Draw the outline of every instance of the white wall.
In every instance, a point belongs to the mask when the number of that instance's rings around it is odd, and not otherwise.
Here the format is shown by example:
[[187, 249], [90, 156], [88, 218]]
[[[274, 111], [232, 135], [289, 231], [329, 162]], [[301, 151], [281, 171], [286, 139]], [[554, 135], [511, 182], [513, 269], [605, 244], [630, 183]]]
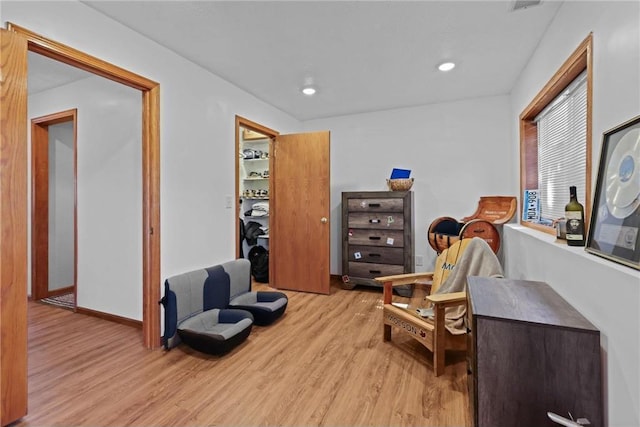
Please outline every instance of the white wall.
[[[78, 255], [77, 306], [110, 313], [129, 318], [137, 318], [142, 302], [142, 221], [141, 92], [97, 76], [29, 96], [28, 115], [29, 119], [77, 108], [77, 173]], [[71, 193], [71, 208], [73, 208], [73, 193]]]
[[54, 290], [74, 285], [74, 194], [74, 134], [72, 121], [49, 126], [49, 257], [49, 271], [48, 290]]
[[[161, 142], [161, 278], [165, 278], [191, 269], [224, 261], [235, 257], [235, 210], [225, 207], [225, 196], [233, 196], [235, 189], [235, 114], [239, 115], [284, 133], [297, 132], [301, 126], [297, 120], [125, 27], [79, 2], [16, 2], [2, 0], [1, 17], [2, 23], [9, 21], [160, 83]], [[118, 297], [118, 301], [108, 300], [100, 302], [100, 310], [135, 319], [142, 319], [141, 281], [136, 289], [129, 289]], [[85, 258], [78, 263], [91, 268], [118, 269], [117, 265], [105, 265], [101, 259], [89, 259]], [[79, 304], [83, 298], [92, 298], [91, 308], [97, 308], [99, 295], [79, 295]]]
[[[640, 273], [630, 268], [622, 266], [587, 253], [582, 248], [572, 248], [556, 244], [553, 237], [517, 226], [510, 226], [505, 229], [506, 269], [508, 277], [546, 281], [600, 330], [604, 361], [605, 401], [609, 426], [640, 426]], [[536, 94], [589, 33], [593, 32], [594, 91], [593, 96], [593, 146], [592, 157], [594, 190], [603, 132], [631, 118], [640, 114], [640, 2], [576, 2], [572, 1], [564, 3], [512, 92], [510, 117], [511, 139], [513, 146], [518, 142], [518, 116]], [[511, 173], [512, 192], [518, 191], [519, 174], [517, 168]], [[514, 151], [510, 162], [518, 165], [518, 152]]]
[[431, 222], [440, 216], [450, 216], [458, 219], [473, 214], [482, 195], [517, 195], [509, 183], [509, 166], [514, 150], [509, 141], [508, 96], [468, 100], [310, 121], [304, 123], [306, 130], [331, 130], [331, 274], [341, 274], [341, 192], [346, 191], [388, 191], [386, 180], [394, 167], [412, 170], [414, 198], [415, 253], [424, 257], [424, 266], [417, 268], [419, 272], [434, 264], [436, 253], [428, 244], [427, 231]]

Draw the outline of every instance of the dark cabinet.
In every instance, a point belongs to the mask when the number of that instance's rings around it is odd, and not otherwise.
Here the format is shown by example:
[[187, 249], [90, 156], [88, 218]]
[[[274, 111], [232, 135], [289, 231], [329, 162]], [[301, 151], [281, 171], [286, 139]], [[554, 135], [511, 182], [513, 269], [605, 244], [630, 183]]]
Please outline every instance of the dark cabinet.
[[[413, 206], [413, 193], [409, 191], [387, 191], [383, 192], [342, 192], [342, 263], [343, 285], [346, 289], [357, 285], [380, 286], [373, 278], [414, 272]], [[395, 290], [402, 295], [411, 295], [412, 287], [407, 286]]]
[[471, 415], [476, 427], [525, 426], [558, 426], [546, 416], [549, 411], [567, 418], [570, 412], [574, 418], [587, 418], [593, 426], [604, 426], [603, 415], [600, 332], [546, 283], [520, 280], [468, 277], [468, 307], [466, 320], [468, 331], [468, 384]]

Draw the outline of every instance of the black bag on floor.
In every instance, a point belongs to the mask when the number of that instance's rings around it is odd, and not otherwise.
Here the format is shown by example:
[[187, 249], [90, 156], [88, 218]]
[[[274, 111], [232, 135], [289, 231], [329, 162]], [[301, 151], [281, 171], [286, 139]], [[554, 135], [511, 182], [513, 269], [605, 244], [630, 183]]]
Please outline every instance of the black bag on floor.
[[248, 254], [248, 258], [251, 264], [251, 273], [256, 281], [262, 283], [268, 283], [269, 279], [269, 251], [262, 246], [258, 245], [251, 248]]

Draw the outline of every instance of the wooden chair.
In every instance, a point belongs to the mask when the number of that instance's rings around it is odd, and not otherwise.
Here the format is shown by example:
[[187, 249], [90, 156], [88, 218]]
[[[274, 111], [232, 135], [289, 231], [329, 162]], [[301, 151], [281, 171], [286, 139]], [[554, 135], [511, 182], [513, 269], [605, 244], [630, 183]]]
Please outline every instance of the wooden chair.
[[[466, 350], [466, 334], [455, 335], [449, 332], [445, 326], [445, 310], [449, 307], [466, 307], [466, 292], [437, 293], [438, 289], [443, 284], [463, 255], [472, 240], [480, 238], [463, 239], [456, 242], [438, 256], [435, 265], [434, 272], [403, 274], [376, 278], [375, 280], [383, 285], [383, 341], [391, 341], [392, 326], [411, 336], [432, 352], [434, 373], [437, 377], [444, 372], [445, 362], [445, 350]], [[424, 298], [432, 304], [433, 312], [433, 317], [423, 317], [417, 311], [415, 307], [392, 303], [393, 293], [392, 287], [409, 284], [423, 285], [430, 289], [429, 295]], [[503, 274], [496, 257], [491, 264], [498, 275]], [[482, 244], [491, 255], [483, 254], [483, 256], [495, 256], [487, 244], [482, 240]], [[468, 275], [464, 275], [465, 282]]]

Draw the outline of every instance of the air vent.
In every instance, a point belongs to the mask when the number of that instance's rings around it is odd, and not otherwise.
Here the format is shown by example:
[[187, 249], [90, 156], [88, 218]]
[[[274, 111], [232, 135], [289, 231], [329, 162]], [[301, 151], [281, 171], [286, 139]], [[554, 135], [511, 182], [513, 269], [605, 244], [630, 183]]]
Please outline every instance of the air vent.
[[509, 10], [512, 11], [520, 10], [539, 5], [541, 2], [541, 0], [512, 0], [509, 5]]

